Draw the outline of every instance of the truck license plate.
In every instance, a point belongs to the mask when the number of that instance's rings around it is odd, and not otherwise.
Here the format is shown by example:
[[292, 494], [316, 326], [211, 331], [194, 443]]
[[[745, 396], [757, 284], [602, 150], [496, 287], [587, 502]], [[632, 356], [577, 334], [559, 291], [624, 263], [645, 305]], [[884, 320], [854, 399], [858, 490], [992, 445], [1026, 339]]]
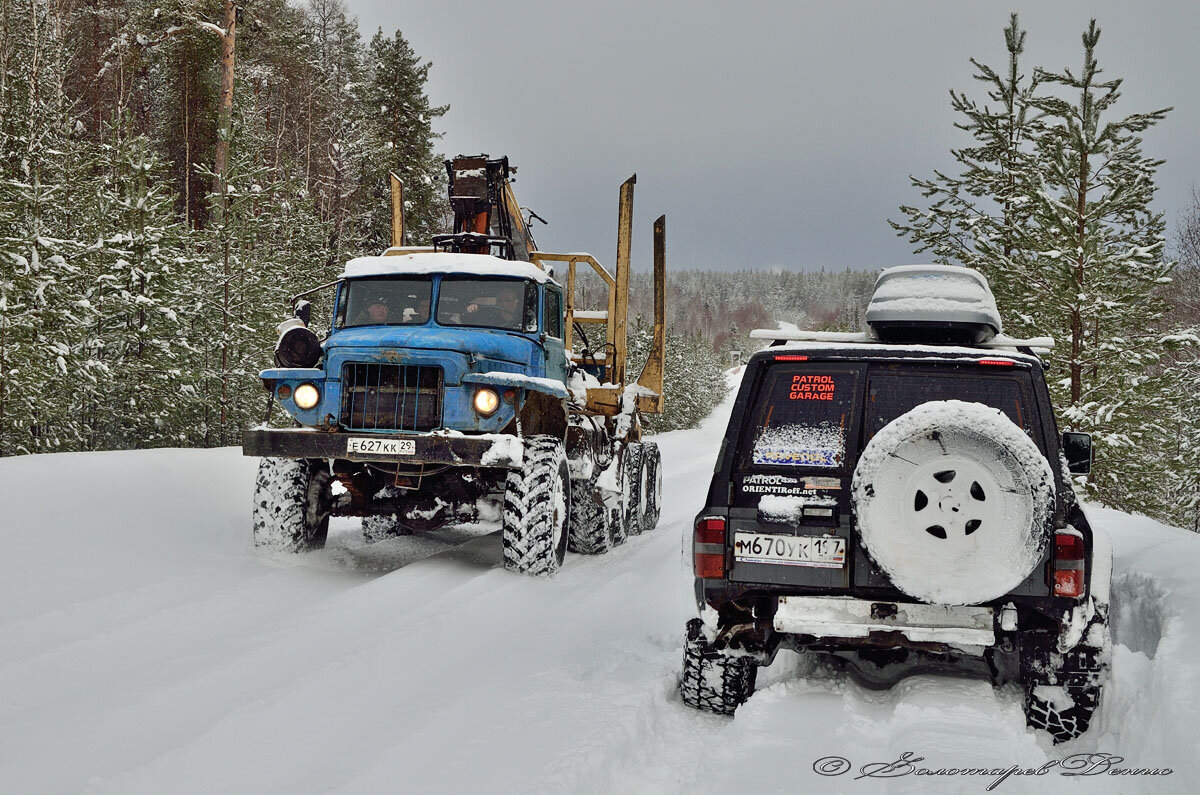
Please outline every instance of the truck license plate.
[[387, 439], [352, 437], [347, 440], [346, 454], [365, 453], [385, 455], [415, 455], [415, 440], [407, 439]]
[[842, 568], [845, 563], [845, 538], [806, 536], [784, 536], [743, 533], [735, 533], [734, 546], [735, 560], [740, 562], [803, 566], [823, 568]]

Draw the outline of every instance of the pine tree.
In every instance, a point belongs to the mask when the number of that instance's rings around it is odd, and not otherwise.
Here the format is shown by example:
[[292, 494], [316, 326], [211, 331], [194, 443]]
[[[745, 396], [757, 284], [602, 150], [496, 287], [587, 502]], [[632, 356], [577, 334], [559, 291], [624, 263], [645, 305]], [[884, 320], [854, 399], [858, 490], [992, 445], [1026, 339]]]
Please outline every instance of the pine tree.
[[1025, 48], [1026, 32], [1020, 26], [1015, 12], [1003, 32], [1008, 57], [1005, 69], [999, 71], [970, 58], [976, 71], [972, 78], [986, 86], [986, 102], [981, 104], [963, 92], [950, 91], [951, 108], [963, 118], [954, 125], [972, 136], [974, 145], [950, 152], [961, 172], [955, 177], [937, 171], [930, 179], [909, 178], [929, 204], [928, 210], [902, 204], [900, 209], [907, 217], [907, 223], [888, 222], [900, 234], [916, 244], [915, 253], [929, 251], [936, 262], [962, 264], [979, 270], [991, 279], [999, 301], [1004, 305], [1011, 272], [1020, 263], [1019, 230], [1029, 223], [1024, 182], [1031, 167], [1029, 144], [1039, 131], [1036, 115], [1030, 108], [1042, 78], [1038, 71], [1028, 81], [1021, 72], [1020, 60]]
[[1171, 305], [1164, 328], [1180, 342], [1178, 350], [1168, 352], [1163, 367], [1172, 398], [1171, 410], [1164, 421], [1166, 428], [1164, 451], [1170, 460], [1165, 491], [1170, 520], [1182, 527], [1200, 533], [1200, 195], [1195, 194], [1177, 230], [1174, 252], [1179, 259], [1172, 284], [1162, 291]]
[[1067, 95], [1043, 94], [1034, 101], [1044, 118], [1045, 128], [1035, 141], [1034, 158], [1041, 165], [1026, 194], [1031, 223], [1019, 229], [1018, 244], [1029, 260], [1019, 279], [1029, 330], [1053, 335], [1064, 349], [1055, 357], [1065, 365], [1064, 377], [1051, 385], [1065, 427], [1092, 433], [1097, 443], [1097, 469], [1089, 482], [1094, 493], [1113, 506], [1146, 511], [1157, 510], [1161, 460], [1144, 454], [1164, 430], [1156, 424], [1168, 401], [1159, 365], [1164, 340], [1155, 328], [1167, 309], [1157, 287], [1169, 281], [1173, 265], [1164, 257], [1164, 216], [1149, 209], [1155, 192], [1154, 173], [1163, 162], [1143, 156], [1141, 133], [1165, 117], [1170, 108], [1109, 120], [1110, 111], [1120, 96], [1121, 79], [1103, 80], [1094, 52], [1101, 33], [1093, 19], [1082, 37], [1084, 56], [1081, 72], [1042, 73], [1041, 81]]
[[1178, 346], [1185, 337], [1166, 333], [1161, 285], [1169, 282], [1172, 266], [1164, 255], [1163, 216], [1150, 210], [1158, 161], [1143, 155], [1141, 133], [1164, 118], [1170, 108], [1109, 120], [1120, 93], [1121, 80], [1102, 80], [1094, 52], [1101, 34], [1093, 19], [1083, 37], [1084, 63], [1080, 73], [1036, 70], [1028, 83], [1021, 83], [1017, 61], [1025, 42], [1014, 14], [1005, 33], [1010, 65], [1004, 78], [972, 61], [1000, 110], [979, 109], [962, 95], [954, 95], [954, 107], [968, 118], [960, 127], [970, 132], [980, 145], [953, 152], [963, 175], [913, 181], [933, 203], [928, 210], [904, 207], [909, 222], [892, 226], [942, 261], [974, 266], [989, 276], [1009, 334], [1053, 336], [1059, 343], [1052, 362], [1064, 368], [1050, 383], [1061, 426], [1094, 434], [1098, 461], [1088, 486], [1092, 494], [1114, 506], [1164, 515], [1170, 464], [1164, 456], [1146, 456], [1146, 450], [1175, 432], [1164, 424], [1174, 405], [1163, 349]]

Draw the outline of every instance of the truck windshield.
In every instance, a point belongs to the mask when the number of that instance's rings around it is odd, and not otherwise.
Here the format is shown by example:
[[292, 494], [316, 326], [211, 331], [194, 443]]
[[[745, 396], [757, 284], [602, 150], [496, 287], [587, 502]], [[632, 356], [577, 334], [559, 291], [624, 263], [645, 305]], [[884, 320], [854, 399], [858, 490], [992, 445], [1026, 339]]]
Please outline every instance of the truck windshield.
[[766, 375], [759, 392], [760, 398], [747, 435], [748, 446], [743, 453], [745, 465], [754, 468], [777, 466], [839, 470], [845, 467], [847, 447], [854, 442], [852, 436], [862, 369], [835, 365], [821, 366], [800, 365], [796, 366], [775, 365]]
[[510, 279], [444, 278], [441, 283], [436, 319], [439, 325], [456, 326], [477, 326], [516, 331], [537, 331], [537, 286], [531, 281]]
[[429, 278], [389, 278], [385, 279], [362, 279], [347, 281], [341, 292], [337, 315], [337, 326], [342, 327], [352, 327], [376, 325], [419, 325], [428, 322], [430, 310], [432, 282]]

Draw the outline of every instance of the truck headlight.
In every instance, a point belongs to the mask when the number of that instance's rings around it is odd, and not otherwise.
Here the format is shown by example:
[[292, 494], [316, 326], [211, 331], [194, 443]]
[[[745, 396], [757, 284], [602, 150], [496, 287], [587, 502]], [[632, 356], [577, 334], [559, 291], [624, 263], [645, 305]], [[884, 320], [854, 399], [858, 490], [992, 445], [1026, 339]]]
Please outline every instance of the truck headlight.
[[303, 410], [309, 410], [316, 406], [320, 401], [320, 393], [317, 387], [311, 383], [303, 383], [294, 390], [293, 399], [296, 405]]
[[490, 416], [496, 412], [500, 404], [500, 399], [496, 392], [490, 389], [480, 389], [475, 394], [473, 403], [476, 411], [481, 415], [485, 417]]

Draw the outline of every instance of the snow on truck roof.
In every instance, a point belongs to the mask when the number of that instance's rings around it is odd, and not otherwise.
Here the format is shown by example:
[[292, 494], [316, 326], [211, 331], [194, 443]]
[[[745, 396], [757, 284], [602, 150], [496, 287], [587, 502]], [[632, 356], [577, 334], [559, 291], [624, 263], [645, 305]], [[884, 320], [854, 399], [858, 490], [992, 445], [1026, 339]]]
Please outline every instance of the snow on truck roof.
[[491, 255], [443, 252], [424, 252], [385, 256], [364, 256], [349, 260], [339, 278], [352, 278], [382, 276], [428, 275], [446, 273], [480, 276], [500, 276], [530, 279], [540, 283], [552, 281], [547, 273], [527, 262], [505, 260]]

